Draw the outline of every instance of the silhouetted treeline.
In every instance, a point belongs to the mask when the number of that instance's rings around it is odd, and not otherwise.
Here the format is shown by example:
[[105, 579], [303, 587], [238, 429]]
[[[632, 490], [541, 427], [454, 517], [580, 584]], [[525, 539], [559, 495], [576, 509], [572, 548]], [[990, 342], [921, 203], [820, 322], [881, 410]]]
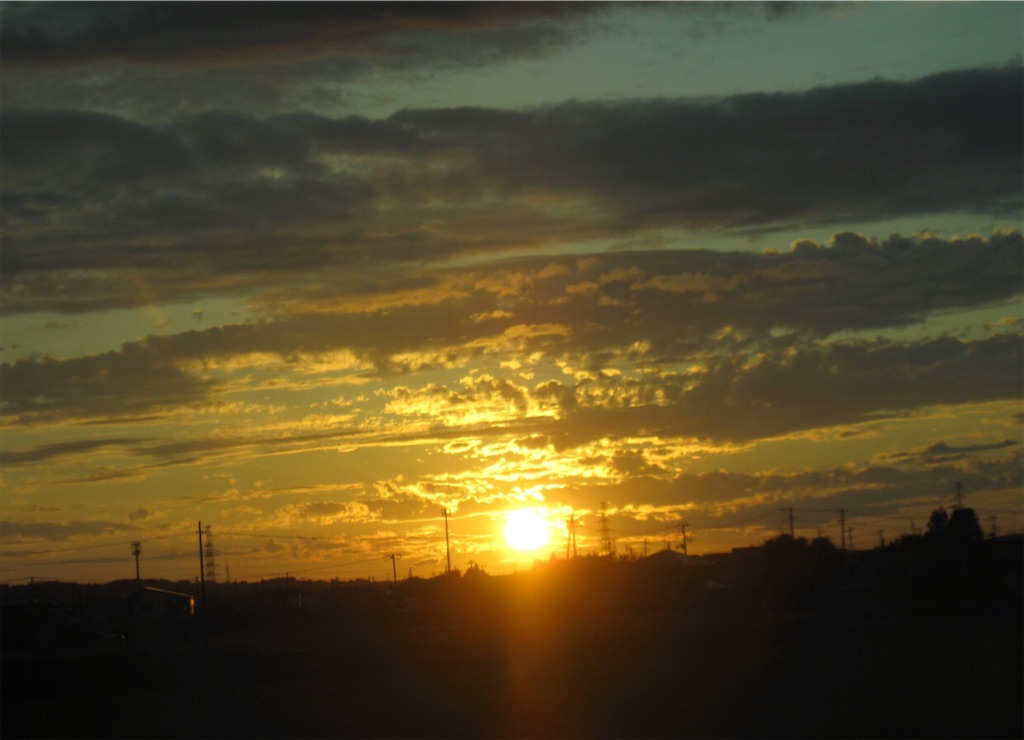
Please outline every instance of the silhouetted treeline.
[[261, 582], [208, 584], [208, 598], [198, 604], [197, 620], [187, 619], [185, 602], [167, 594], [196, 593], [192, 582], [144, 581], [145, 592], [133, 580], [86, 586], [55, 582], [1, 587], [3, 649], [30, 648], [38, 642], [61, 644], [102, 640], [121, 634], [130, 643], [141, 623], [193, 621], [205, 630], [228, 629], [260, 630], [322, 624], [356, 626], [389, 621], [420, 626], [453, 622], [483, 624], [522, 618], [575, 618], [598, 615], [735, 610], [777, 612], [867, 604], [897, 604], [996, 599], [1017, 610], [1024, 598], [1024, 537], [984, 538], [973, 509], [935, 510], [925, 534], [904, 536], [880, 548], [854, 552], [840, 550], [829, 538], [810, 539], [780, 534], [759, 547], [739, 548], [724, 554], [695, 557], [667, 550], [642, 559], [588, 556], [568, 560], [554, 559], [514, 575], [491, 576], [474, 563], [465, 571], [427, 579], [411, 578], [398, 581], [307, 581], [288, 577]]
[[949, 513], [941, 508], [932, 513], [926, 533], [919, 535], [907, 535], [870, 553], [873, 587], [878, 598], [889, 601], [937, 600], [1005, 597], [1010, 604], [1021, 599], [1022, 567], [1024, 563], [1021, 537], [984, 539], [975, 512], [969, 508], [958, 508]]
[[779, 536], [760, 546], [702, 558], [666, 549], [647, 558], [585, 557], [553, 560], [514, 575], [491, 576], [478, 566], [432, 578], [394, 582], [278, 580], [210, 585], [192, 614], [189, 583], [119, 582], [105, 588], [48, 582], [2, 588], [2, 732], [5, 737], [162, 737], [166, 738], [373, 737], [788, 737], [1020, 737], [1024, 734], [1021, 599], [1021, 538], [982, 539], [970, 514], [937, 512], [928, 533], [869, 551], [844, 552], [829, 541]]

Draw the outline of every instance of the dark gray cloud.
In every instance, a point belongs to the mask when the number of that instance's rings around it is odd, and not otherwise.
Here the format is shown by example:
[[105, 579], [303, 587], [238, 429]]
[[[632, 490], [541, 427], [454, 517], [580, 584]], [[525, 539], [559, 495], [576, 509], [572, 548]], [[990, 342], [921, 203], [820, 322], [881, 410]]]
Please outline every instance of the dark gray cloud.
[[167, 121], [168, 116], [216, 110], [276, 112], [348, 108], [347, 85], [382, 75], [410, 80], [451, 68], [465, 69], [517, 59], [542, 57], [568, 46], [586, 26], [581, 20], [604, 13], [610, 5], [575, 3], [347, 3], [285, 2], [189, 4], [179, 3], [18, 3], [4, 3], [0, 35], [1, 72], [6, 105], [45, 107], [63, 106], [119, 113], [128, 110], [149, 120]]
[[117, 522], [84, 520], [77, 520], [58, 522], [46, 521], [30, 522], [5, 520], [0, 522], [0, 535], [7, 542], [16, 542], [22, 540], [68, 541], [80, 537], [90, 537], [108, 535], [124, 532], [136, 531], [138, 527]]
[[[447, 364], [465, 366], [498, 352], [503, 360], [538, 356], [549, 366], [560, 360], [598, 373], [623, 362], [660, 371], [656, 383], [619, 388], [609, 398], [635, 397], [643, 407], [660, 395], [686, 404], [685, 409], [650, 408], [607, 413], [595, 430], [623, 423], [623, 435], [634, 426], [676, 428], [673, 413], [699, 424], [675, 433], [741, 439], [786, 431], [772, 426], [779, 417], [771, 403], [793, 404], [784, 421], [793, 428], [854, 421], [869, 410], [1011, 397], [1019, 391], [1020, 344], [1016, 334], [1003, 334], [977, 343], [943, 337], [913, 344], [889, 341], [820, 343], [835, 332], [907, 326], [937, 312], [991, 305], [1019, 296], [1024, 274], [1024, 243], [1018, 231], [962, 240], [892, 237], [880, 242], [842, 232], [827, 246], [804, 240], [785, 253], [656, 252], [510, 260], [483, 272], [475, 269], [420, 271], [392, 285], [387, 281], [298, 293], [271, 301], [276, 311], [260, 323], [219, 326], [128, 342], [119, 351], [76, 358], [28, 358], [0, 366], [3, 414], [23, 421], [156, 415], [178, 406], [215, 400], [219, 381], [195, 375], [195, 368], [266, 354], [295, 369], [317, 356], [346, 349], [365, 364], [363, 375], [380, 377]], [[555, 381], [534, 390], [537, 399], [550, 398], [568, 412], [585, 399], [585, 389]], [[27, 460], [78, 451], [77, 447], [23, 452]], [[678, 375], [677, 368], [695, 364], [706, 369], [698, 379]], [[502, 387], [507, 400], [523, 405], [518, 390]], [[736, 418], [721, 412], [722, 406], [749, 412]]]
[[287, 520], [300, 521], [306, 523], [330, 524], [340, 520], [355, 521], [365, 521], [373, 517], [367, 505], [360, 503], [328, 501], [309, 501], [298, 504], [288, 504], [278, 509], [278, 515]]
[[[986, 239], [945, 240], [932, 237], [910, 238], [894, 235], [880, 242], [849, 233], [837, 234], [830, 246], [803, 241], [786, 253], [655, 252], [607, 255], [594, 259], [585, 270], [577, 271], [567, 259], [565, 274], [523, 287], [513, 321], [551, 321], [581, 328], [587, 321], [598, 323], [586, 332], [592, 351], [600, 341], [608, 348], [643, 340], [650, 342], [650, 358], [679, 359], [703, 345], [706, 337], [730, 326], [739, 330], [734, 341], [743, 342], [743, 331], [759, 343], [772, 328], [824, 336], [842, 330], [909, 326], [936, 311], [984, 305], [1018, 296], [1024, 276], [1024, 240], [1013, 231]], [[578, 287], [590, 285], [588, 293]]]
[[907, 410], [942, 404], [960, 404], [1019, 398], [1019, 374], [1024, 362], [1021, 337], [1005, 335], [979, 341], [964, 341], [948, 338], [901, 344], [889, 342], [841, 343], [809, 347], [796, 346], [763, 354], [756, 363], [747, 355], [712, 360], [699, 376], [669, 376], [649, 381], [634, 380], [566, 383], [549, 382], [542, 391], [570, 394], [574, 402], [561, 405], [564, 419], [540, 427], [558, 448], [571, 448], [600, 438], [621, 439], [643, 435], [743, 442], [897, 415]]
[[92, 440], [80, 440], [47, 444], [27, 450], [15, 451], [5, 450], [0, 452], [0, 465], [4, 466], [28, 464], [34, 464], [67, 456], [75, 456], [92, 453], [100, 450], [135, 445], [141, 441], [136, 438], [105, 438]]
[[260, 55], [318, 56], [356, 46], [387, 46], [387, 36], [415, 33], [429, 34], [503, 29], [527, 22], [549, 19], [564, 19], [601, 11], [602, 4], [564, 3], [352, 3], [288, 2], [187, 4], [171, 2], [133, 3], [96, 3], [41, 2], [4, 4], [1, 43], [3, 62], [79, 62], [112, 58], [150, 62], [183, 61], [216, 65]]
[[[1024, 458], [1018, 455], [1003, 459], [976, 461], [960, 465], [911, 470], [891, 466], [843, 467], [787, 474], [770, 471], [750, 475], [725, 471], [681, 474], [672, 478], [632, 478], [619, 483], [581, 483], [580, 500], [596, 511], [603, 500], [615, 508], [624, 507], [611, 519], [618, 535], [637, 535], [655, 528], [644, 506], [687, 506], [686, 519], [695, 533], [731, 528], [764, 528], [769, 534], [783, 527], [782, 507], [794, 506], [798, 528], [806, 531], [821, 528], [838, 542], [838, 509], [845, 509], [846, 522], [890, 520], [892, 534], [909, 529], [912, 513], [925, 517], [931, 509], [952, 501], [953, 481], [960, 481], [972, 493], [1013, 490], [1024, 484]], [[669, 524], [679, 524], [674, 515], [668, 516]], [[915, 523], [922, 529], [926, 521], [922, 518]]]
[[211, 388], [210, 382], [184, 372], [168, 359], [134, 345], [126, 345], [122, 351], [65, 360], [53, 358], [32, 358], [0, 365], [0, 376], [4, 390], [0, 406], [3, 414], [30, 423], [75, 418], [84, 419], [145, 417], [176, 407], [206, 400]]
[[133, 522], [146, 520], [152, 516], [153, 512], [150, 511], [144, 508], [139, 508], [128, 515], [129, 521]]
[[355, 104], [379, 104], [390, 99], [386, 92], [361, 86], [382, 77], [400, 85], [424, 83], [452, 69], [464, 70], [503, 62], [545, 56], [567, 47], [574, 37], [572, 25], [539, 20], [535, 23], [483, 28], [468, 32], [458, 29], [436, 29], [432, 31], [392, 31], [333, 43], [323, 32], [314, 43], [251, 48], [220, 49], [145, 61], [107, 57], [74, 59], [73, 64], [61, 63], [59, 57], [43, 61], [33, 58], [5, 62], [0, 68], [6, 106], [45, 108], [66, 107], [127, 115], [151, 122], [166, 122], [180, 116], [217, 110], [264, 114], [286, 114], [298, 110], [330, 112], [351, 110]]
[[[481, 378], [471, 387], [432, 386], [413, 392], [441, 403], [438, 413], [495, 399], [516, 408], [518, 419], [511, 428], [499, 422], [499, 432], [543, 435], [559, 448], [571, 448], [602, 438], [621, 439], [640, 435], [742, 442], [842, 424], [853, 424], [922, 407], [1013, 399], [1019, 397], [1019, 370], [1024, 364], [1024, 350], [1019, 335], [997, 335], [985, 340], [934, 339], [902, 343], [883, 341], [761, 346], [755, 362], [751, 352], [735, 353], [709, 341], [702, 354], [703, 369], [698, 375], [665, 372], [648, 379], [610, 377], [569, 381], [546, 380], [531, 387]], [[96, 358], [32, 361], [0, 366], [5, 390], [4, 413], [22, 422], [90, 419], [159, 412], [172, 403], [197, 403], [210, 400], [211, 385], [182, 374], [175, 391], [164, 391], [145, 373], [121, 373], [107, 380], [96, 370]], [[177, 459], [270, 446], [282, 449], [359, 435], [358, 428], [348, 427], [283, 440], [276, 434], [266, 439], [245, 437], [140, 446], [140, 454]], [[530, 404], [559, 408], [559, 420], [525, 417]], [[153, 349], [141, 343], [127, 354], [144, 356]], [[25, 378], [36, 378], [50, 391], [34, 391]], [[30, 458], [54, 452], [42, 449], [21, 453]]]
[[[81, 64], [107, 59], [150, 64], [174, 62], [213, 67], [268, 58], [295, 61], [308, 58], [361, 57], [376, 65], [402, 60], [406, 63], [455, 59], [485, 61], [541, 53], [567, 42], [573, 31], [572, 24], [617, 10], [623, 3], [589, 2], [413, 2], [357, 3], [286, 2], [188, 4], [169, 2], [125, 3], [20, 2], [3, 4], [0, 54], [5, 63]], [[630, 8], [686, 15], [693, 21], [690, 32], [697, 35], [723, 32], [732, 18], [755, 14], [772, 21], [813, 11], [832, 10], [833, 3], [749, 3], [711, 2], [707, 3], [629, 3]]]
[[[229, 270], [229, 260], [237, 260], [241, 272], [281, 266], [291, 270], [311, 267], [330, 260], [323, 252], [351, 218], [353, 209], [368, 198], [367, 186], [356, 176], [340, 173], [322, 178], [322, 169], [306, 161], [307, 143], [261, 122], [214, 115], [198, 117], [172, 131], [146, 127], [113, 116], [73, 111], [39, 112], [4, 111], [3, 119], [4, 155], [5, 182], [18, 184], [4, 190], [5, 204], [3, 221], [11, 236], [10, 248], [4, 251], [4, 272], [69, 267], [195, 268], [212, 266], [219, 271]], [[36, 247], [20, 248], [29, 229]], [[302, 233], [308, 223], [316, 235], [315, 243]]]
[[916, 463], [931, 464], [952, 462], [973, 457], [980, 453], [990, 452], [1016, 446], [1021, 443], [1010, 439], [1006, 439], [1000, 442], [970, 445], [954, 445], [944, 442], [937, 442], [920, 449], [887, 454], [880, 456], [881, 460], [893, 463]]
[[[535, 191], [588, 196], [632, 227], [659, 224], [761, 227], [782, 223], [819, 223], [955, 209], [1019, 213], [1024, 95], [1020, 67], [941, 74], [911, 83], [873, 82], [822, 88], [799, 94], [756, 94], [714, 101], [635, 101], [629, 104], [568, 103], [528, 114], [521, 126], [522, 134], [505, 137], [506, 147], [482, 165], [494, 190], [508, 194]], [[473, 131], [500, 132], [484, 112], [454, 110], [403, 113], [418, 129], [472, 141]]]
[[[1, 129], [5, 243], [2, 268], [8, 285], [24, 272], [120, 267], [163, 270], [179, 291], [211, 271], [236, 278], [268, 270], [295, 272], [334, 265], [436, 260], [459, 254], [548, 246], [576, 238], [633, 236], [661, 228], [760, 230], [955, 210], [1020, 216], [1024, 93], [1020, 66], [949, 73], [909, 83], [874, 82], [818, 89], [799, 94], [751, 95], [711, 101], [663, 100], [607, 104], [571, 103], [525, 112], [467, 109], [404, 111], [382, 120], [299, 115], [263, 118], [213, 112], [154, 127], [95, 112], [5, 110]], [[570, 214], [547, 204], [562, 200], [578, 203]]]
[[0, 7], [0, 69], [6, 106], [63, 107], [130, 114], [151, 121], [210, 110], [259, 111], [265, 114], [302, 110], [331, 111], [351, 109], [354, 101], [380, 103], [389, 93], [356, 89], [359, 83], [400, 80], [404, 84], [436, 83], [438, 73], [537, 59], [562, 52], [581, 40], [596, 44], [621, 35], [623, 19], [646, 15], [683, 18], [679, 33], [692, 38], [727, 34], [739, 18], [773, 19], [817, 9], [813, 3], [760, 4], [756, 3], [341, 3], [263, 2], [257, 4], [9, 2]]

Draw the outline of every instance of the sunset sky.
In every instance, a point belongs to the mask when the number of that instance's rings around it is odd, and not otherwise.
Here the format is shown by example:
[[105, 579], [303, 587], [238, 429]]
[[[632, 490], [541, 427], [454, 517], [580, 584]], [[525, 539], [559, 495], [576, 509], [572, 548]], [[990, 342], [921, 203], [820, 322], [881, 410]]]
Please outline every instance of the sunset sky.
[[[444, 573], [446, 507], [453, 567], [505, 573], [566, 552], [566, 519], [574, 515], [579, 554], [602, 550], [601, 508], [618, 554], [680, 546], [684, 521], [691, 555], [757, 544], [787, 529], [791, 507], [797, 536], [840, 538], [840, 509], [858, 550], [924, 527], [933, 508], [954, 505], [957, 483], [987, 533], [1022, 530], [1024, 108], [1023, 3], [542, 4], [18, 3], [0, 9], [2, 292], [0, 579], [99, 582], [136, 575], [129, 543], [140, 540], [143, 578], [191, 579], [199, 575], [197, 522], [213, 529], [218, 579], [392, 577], [392, 553], [400, 576]], [[550, 524], [549, 545], [513, 552], [503, 535], [508, 513], [526, 507]]]

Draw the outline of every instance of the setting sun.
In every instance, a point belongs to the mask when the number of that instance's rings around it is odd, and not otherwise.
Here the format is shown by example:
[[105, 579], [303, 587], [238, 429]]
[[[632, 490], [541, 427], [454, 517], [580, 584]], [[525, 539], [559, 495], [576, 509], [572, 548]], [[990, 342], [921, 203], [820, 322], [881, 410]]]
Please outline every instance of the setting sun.
[[529, 509], [521, 509], [510, 512], [507, 516], [504, 532], [507, 543], [512, 549], [520, 551], [531, 551], [545, 546], [550, 541], [550, 525], [547, 519], [537, 510]]

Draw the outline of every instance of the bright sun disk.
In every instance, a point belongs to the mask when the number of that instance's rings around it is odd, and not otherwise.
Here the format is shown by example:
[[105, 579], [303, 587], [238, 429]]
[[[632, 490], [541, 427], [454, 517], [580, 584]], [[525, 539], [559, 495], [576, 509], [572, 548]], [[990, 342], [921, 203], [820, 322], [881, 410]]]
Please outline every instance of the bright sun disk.
[[507, 543], [512, 549], [520, 551], [530, 551], [538, 549], [546, 545], [550, 539], [550, 525], [546, 518], [538, 511], [531, 509], [521, 509], [510, 512], [507, 516], [504, 532]]

